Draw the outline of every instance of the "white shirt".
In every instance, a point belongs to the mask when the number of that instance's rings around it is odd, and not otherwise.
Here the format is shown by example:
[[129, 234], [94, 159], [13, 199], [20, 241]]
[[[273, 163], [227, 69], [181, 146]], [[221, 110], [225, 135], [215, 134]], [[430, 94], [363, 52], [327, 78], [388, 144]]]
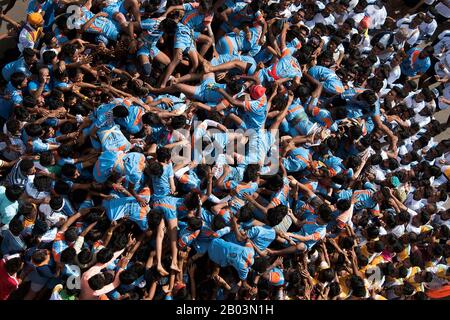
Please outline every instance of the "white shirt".
[[422, 22], [419, 26], [419, 30], [425, 35], [431, 36], [435, 31], [437, 28], [437, 24], [436, 20], [432, 19], [434, 20], [430, 23], [428, 23]]
[[[435, 8], [439, 14], [448, 19], [450, 18], [450, 1], [448, 0], [443, 0], [443, 1], [438, 3], [435, 7]], [[445, 3], [445, 4], [443, 3], [444, 1]]]

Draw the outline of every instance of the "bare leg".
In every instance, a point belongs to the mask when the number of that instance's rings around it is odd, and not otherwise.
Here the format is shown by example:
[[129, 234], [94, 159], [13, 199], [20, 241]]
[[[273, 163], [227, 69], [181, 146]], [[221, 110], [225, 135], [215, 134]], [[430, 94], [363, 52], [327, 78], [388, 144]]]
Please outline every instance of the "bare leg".
[[186, 96], [191, 97], [195, 94], [196, 88], [196, 86], [193, 86], [181, 83], [177, 83], [168, 87], [162, 88], [150, 88], [150, 90], [149, 91], [155, 94], [162, 94], [166, 93], [171, 94], [178, 93], [180, 92], [185, 94]]
[[162, 258], [162, 245], [164, 237], [164, 231], [162, 228], [158, 228], [156, 239], [156, 253], [157, 267], [157, 271], [163, 276], [167, 276], [169, 273], [163, 268], [161, 260]]
[[215, 66], [213, 66], [208, 63], [204, 64], [205, 72], [227, 72], [233, 69], [237, 69], [241, 70], [242, 73], [247, 73], [248, 63], [243, 61], [238, 60], [234, 60]]
[[188, 55], [191, 62], [191, 67], [189, 71], [189, 73], [195, 73], [199, 65], [198, 53], [196, 50], [192, 50], [190, 51], [189, 51]]
[[202, 44], [199, 54], [202, 56], [204, 56], [211, 46], [212, 45], [212, 41], [211, 37], [201, 34], [197, 40], [197, 42]]
[[126, 10], [132, 14], [136, 22], [139, 24], [141, 23], [141, 16], [140, 11], [139, 4], [137, 0], [125, 0], [125, 6]]
[[166, 66], [170, 64], [171, 61], [169, 57], [163, 52], [159, 52], [157, 56], [156, 54], [155, 60], [160, 63]]
[[180, 269], [178, 267], [178, 259], [177, 238], [177, 231], [178, 219], [171, 219], [173, 220], [168, 220], [169, 238], [170, 238], [171, 254], [172, 258], [171, 269], [177, 272], [180, 272]]
[[299, 243], [294, 246], [291, 246], [287, 248], [278, 250], [270, 250], [270, 255], [278, 256], [282, 256], [305, 251], [305, 246], [303, 243]]
[[171, 76], [175, 69], [182, 59], [182, 54], [183, 56], [181, 49], [174, 49], [173, 59], [172, 60], [167, 67], [161, 79], [160, 88], [165, 88], [167, 82], [170, 76]]

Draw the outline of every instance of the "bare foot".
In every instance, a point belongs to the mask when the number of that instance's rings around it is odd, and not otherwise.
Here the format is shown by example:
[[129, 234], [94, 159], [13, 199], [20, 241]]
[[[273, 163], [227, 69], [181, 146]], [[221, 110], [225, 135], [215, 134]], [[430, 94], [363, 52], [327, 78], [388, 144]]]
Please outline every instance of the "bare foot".
[[160, 274], [162, 276], [168, 276], [169, 274], [162, 266], [158, 266], [157, 269], [157, 270]]
[[216, 78], [218, 82], [219, 81], [220, 81], [225, 78], [227, 74], [226, 72], [222, 72], [222, 73], [217, 74]]
[[176, 272], [181, 272], [181, 271], [175, 262], [175, 265], [173, 262], [170, 267], [170, 269]]
[[210, 63], [206, 60], [203, 60], [202, 65], [205, 73], [209, 73], [212, 72], [212, 67]]

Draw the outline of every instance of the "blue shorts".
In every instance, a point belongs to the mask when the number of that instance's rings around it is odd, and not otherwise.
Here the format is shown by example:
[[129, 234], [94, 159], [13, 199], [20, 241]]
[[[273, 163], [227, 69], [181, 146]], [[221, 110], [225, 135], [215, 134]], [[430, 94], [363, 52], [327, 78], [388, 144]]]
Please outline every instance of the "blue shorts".
[[176, 49], [180, 49], [185, 53], [186, 53], [192, 50], [196, 50], [194, 41], [195, 39], [195, 32], [190, 29], [184, 25], [180, 24], [179, 23], [175, 34], [175, 39], [174, 48]]
[[121, 13], [125, 15], [127, 14], [127, 12], [124, 6], [124, 0], [113, 3], [102, 9], [102, 11], [108, 14], [108, 18], [111, 19], [113, 19], [114, 14], [119, 13]]
[[156, 43], [151, 43], [153, 44], [146, 44], [141, 47], [137, 52], [137, 56], [144, 55], [148, 56], [150, 59], [154, 59], [160, 52], [159, 48], [157, 47]]
[[218, 92], [214, 90], [211, 86], [215, 85], [215, 80], [211, 78], [207, 78], [198, 86], [196, 86], [195, 93], [193, 97], [195, 99], [204, 102], [217, 103], [223, 99], [223, 96]]

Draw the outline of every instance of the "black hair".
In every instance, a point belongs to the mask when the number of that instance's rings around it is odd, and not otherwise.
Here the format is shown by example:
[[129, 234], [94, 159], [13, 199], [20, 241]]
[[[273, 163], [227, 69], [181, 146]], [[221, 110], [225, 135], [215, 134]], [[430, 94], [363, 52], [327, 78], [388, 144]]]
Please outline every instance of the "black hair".
[[155, 176], [157, 177], [161, 177], [164, 171], [162, 164], [156, 161], [150, 161], [147, 166], [147, 170], [149, 175]]
[[10, 221], [9, 226], [9, 230], [14, 236], [18, 236], [24, 229], [24, 227], [21, 220], [17, 218], [14, 218]]
[[96, 290], [102, 289], [105, 285], [105, 278], [102, 273], [98, 273], [93, 276], [89, 278], [88, 283], [90, 288], [95, 291]]
[[279, 205], [275, 207], [268, 209], [267, 216], [268, 221], [270, 226], [275, 226], [279, 224], [287, 214], [288, 210], [287, 206], [283, 205]]
[[171, 153], [170, 149], [163, 147], [156, 149], [156, 156], [158, 161], [161, 162], [166, 162], [170, 160], [171, 158]]
[[50, 151], [45, 151], [40, 154], [39, 162], [42, 166], [47, 167], [47, 166], [51, 166], [54, 159], [54, 156], [52, 152]]
[[112, 259], [113, 257], [113, 253], [111, 249], [107, 248], [103, 248], [97, 252], [96, 257], [97, 262], [102, 263], [106, 263]]
[[175, 130], [183, 128], [186, 124], [187, 119], [184, 115], [181, 115], [173, 117], [170, 123], [170, 126]]
[[61, 174], [69, 178], [73, 178], [74, 177], [77, 170], [76, 166], [73, 164], [69, 163], [66, 163], [62, 166], [61, 170]]
[[247, 203], [247, 204], [240, 208], [240, 209], [237, 215], [237, 218], [239, 222], [249, 222], [254, 216], [253, 212], [255, 211], [255, 207], [250, 203]]
[[14, 274], [18, 272], [20, 269], [23, 263], [21, 258], [19, 257], [14, 257], [16, 258], [12, 258], [6, 261], [4, 265], [6, 272], [10, 274]]
[[36, 176], [33, 182], [35, 188], [40, 192], [50, 192], [52, 188], [53, 180], [51, 177], [44, 175], [38, 175], [40, 176]]
[[351, 205], [351, 201], [347, 199], [339, 199], [336, 204], [337, 209], [342, 212], [347, 210], [349, 209]]
[[126, 269], [119, 275], [120, 283], [126, 285], [131, 285], [134, 281], [138, 279], [138, 274], [132, 270]]
[[195, 192], [192, 192], [185, 196], [184, 200], [184, 204], [188, 210], [192, 210], [196, 209], [199, 205], [200, 203], [200, 199], [199, 194]]
[[319, 271], [319, 273], [318, 277], [319, 281], [323, 283], [326, 282], [331, 282], [335, 277], [335, 272], [334, 270], [330, 268], [326, 268]]
[[41, 125], [33, 123], [29, 123], [31, 124], [26, 125], [25, 130], [26, 134], [32, 138], [39, 137], [43, 134], [43, 129]]
[[253, 265], [252, 264], [252, 269], [259, 273], [264, 273], [270, 265], [270, 263], [267, 258], [259, 257], [257, 258], [256, 258]]
[[26, 59], [28, 59], [36, 56], [36, 55], [35, 51], [31, 48], [25, 48], [22, 53], [23, 57]]
[[91, 262], [92, 260], [92, 253], [89, 248], [84, 248], [78, 253], [77, 258], [79, 263], [82, 264], [87, 264]]
[[5, 193], [6, 198], [11, 202], [15, 202], [16, 201], [20, 198], [24, 191], [22, 187], [18, 185], [13, 185], [6, 188]]
[[62, 251], [60, 257], [60, 261], [67, 264], [74, 264], [77, 254], [75, 248], [71, 247], [68, 247]]
[[118, 105], [112, 109], [113, 116], [119, 118], [124, 118], [128, 116], [129, 115], [129, 111], [127, 107], [123, 105]]
[[25, 74], [21, 72], [16, 72], [12, 74], [10, 80], [11, 84], [16, 88], [18, 88], [26, 78], [27, 78]]
[[54, 210], [60, 210], [62, 208], [64, 201], [63, 197], [58, 195], [56, 196], [52, 196], [49, 203], [50, 207]]
[[272, 191], [276, 191], [280, 190], [283, 186], [284, 184], [283, 177], [279, 174], [274, 174], [276, 175], [269, 176], [266, 180], [266, 182], [265, 187], [270, 190]]
[[62, 180], [57, 180], [54, 186], [54, 191], [58, 194], [63, 195], [67, 195], [70, 193], [71, 189], [70, 185], [64, 181]]
[[200, 227], [201, 229], [203, 222], [202, 224], [202, 219], [197, 217], [189, 217], [187, 220], [187, 222], [189, 229], [193, 231], [200, 230]]
[[147, 220], [149, 228], [149, 229], [153, 230], [157, 228], [161, 222], [161, 221], [163, 218], [163, 213], [160, 209], [156, 208], [158, 209], [152, 209], [147, 215]]
[[260, 167], [258, 164], [249, 164], [246, 168], [244, 172], [243, 181], [246, 182], [254, 182], [258, 178]]
[[65, 240], [70, 243], [75, 241], [78, 237], [78, 232], [76, 227], [71, 227], [65, 231], [64, 236]]

